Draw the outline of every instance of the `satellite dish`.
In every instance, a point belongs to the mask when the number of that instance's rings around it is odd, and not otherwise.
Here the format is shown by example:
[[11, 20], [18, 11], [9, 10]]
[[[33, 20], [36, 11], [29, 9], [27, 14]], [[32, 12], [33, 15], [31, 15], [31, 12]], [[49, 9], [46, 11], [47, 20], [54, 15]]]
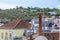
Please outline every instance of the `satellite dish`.
[[33, 40], [49, 40], [44, 36], [38, 36], [38, 37]]

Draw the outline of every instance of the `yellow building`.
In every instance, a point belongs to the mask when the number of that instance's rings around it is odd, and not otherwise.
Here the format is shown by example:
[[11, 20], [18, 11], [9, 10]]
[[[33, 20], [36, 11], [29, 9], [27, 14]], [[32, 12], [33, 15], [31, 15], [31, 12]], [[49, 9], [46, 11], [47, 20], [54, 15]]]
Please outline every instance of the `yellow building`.
[[8, 23], [1, 26], [0, 27], [0, 40], [17, 40], [21, 39], [24, 33], [25, 28], [26, 29], [30, 29], [31, 25], [31, 24], [25, 21], [21, 20], [15, 20], [17, 21], [13, 21]]

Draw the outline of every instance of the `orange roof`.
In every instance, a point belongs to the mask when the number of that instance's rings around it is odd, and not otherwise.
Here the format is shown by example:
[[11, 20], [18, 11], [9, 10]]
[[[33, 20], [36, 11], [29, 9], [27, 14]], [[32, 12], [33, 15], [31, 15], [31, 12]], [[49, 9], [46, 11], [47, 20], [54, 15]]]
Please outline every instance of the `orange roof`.
[[26, 28], [30, 29], [31, 28], [31, 24], [28, 22], [21, 20], [17, 20], [10, 22], [1, 26], [0, 25], [0, 29], [17, 29]]

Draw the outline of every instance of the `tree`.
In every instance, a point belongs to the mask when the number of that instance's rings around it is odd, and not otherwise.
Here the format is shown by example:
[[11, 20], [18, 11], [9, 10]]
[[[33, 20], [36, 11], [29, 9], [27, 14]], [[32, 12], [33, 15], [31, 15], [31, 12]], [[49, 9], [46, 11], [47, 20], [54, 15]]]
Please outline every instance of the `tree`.
[[20, 7], [16, 6], [16, 10], [17, 9]]
[[23, 7], [21, 6], [18, 8], [23, 9]]
[[30, 7], [26, 8], [30, 11]]

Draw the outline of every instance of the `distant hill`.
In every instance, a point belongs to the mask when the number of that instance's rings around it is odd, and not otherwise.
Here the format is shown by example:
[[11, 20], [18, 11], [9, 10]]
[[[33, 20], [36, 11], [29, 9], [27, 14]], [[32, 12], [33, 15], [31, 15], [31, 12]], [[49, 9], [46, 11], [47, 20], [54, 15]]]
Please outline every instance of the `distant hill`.
[[51, 9], [47, 8], [40, 8], [36, 7], [32, 8], [28, 7], [27, 8], [19, 7], [15, 7], [17, 8], [3, 10], [1, 8], [0, 11], [0, 17], [6, 18], [9, 19], [13, 19], [11, 20], [16, 19], [20, 19], [24, 20], [29, 21], [34, 17], [36, 17], [38, 13], [37, 14], [38, 10], [44, 10], [45, 14], [46, 17], [47, 15], [50, 16], [52, 15], [47, 12], [53, 11], [57, 13], [58, 14], [60, 14], [60, 10], [55, 8]]

